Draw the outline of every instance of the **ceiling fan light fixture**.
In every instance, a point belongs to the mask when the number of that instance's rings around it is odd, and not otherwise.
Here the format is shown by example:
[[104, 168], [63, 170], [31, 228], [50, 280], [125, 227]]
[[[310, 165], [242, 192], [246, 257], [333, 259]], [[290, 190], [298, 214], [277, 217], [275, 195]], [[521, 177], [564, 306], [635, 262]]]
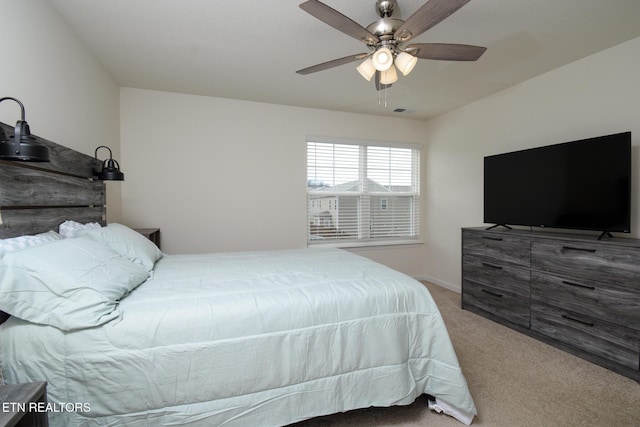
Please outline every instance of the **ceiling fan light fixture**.
[[376, 72], [372, 59], [370, 57], [365, 60], [356, 68], [360, 75], [368, 81], [371, 81]]
[[418, 58], [417, 57], [405, 52], [400, 52], [397, 56], [395, 60], [395, 65], [402, 74], [406, 76], [411, 72], [417, 63]]
[[386, 85], [392, 84], [396, 82], [398, 80], [398, 76], [396, 70], [396, 68], [392, 65], [390, 68], [384, 71], [381, 71], [380, 82], [381, 84]]
[[375, 51], [372, 57], [372, 61], [375, 69], [382, 72], [388, 70], [393, 64], [393, 55], [390, 49], [386, 47], [382, 47]]

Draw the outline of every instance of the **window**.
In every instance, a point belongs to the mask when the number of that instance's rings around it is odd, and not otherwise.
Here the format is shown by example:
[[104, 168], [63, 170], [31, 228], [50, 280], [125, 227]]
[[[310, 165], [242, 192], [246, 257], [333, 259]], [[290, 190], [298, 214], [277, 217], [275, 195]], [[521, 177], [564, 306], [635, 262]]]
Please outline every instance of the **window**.
[[419, 146], [374, 142], [328, 140], [324, 138], [308, 138], [307, 143], [307, 187], [308, 245], [330, 243], [346, 246], [352, 245], [414, 243], [420, 239], [420, 216], [419, 167], [420, 151]]

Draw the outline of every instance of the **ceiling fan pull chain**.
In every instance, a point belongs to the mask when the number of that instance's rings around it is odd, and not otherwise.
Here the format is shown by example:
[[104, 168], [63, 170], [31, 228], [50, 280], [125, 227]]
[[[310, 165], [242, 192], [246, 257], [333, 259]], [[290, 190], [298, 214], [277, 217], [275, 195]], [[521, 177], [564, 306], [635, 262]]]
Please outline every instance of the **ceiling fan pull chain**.
[[[386, 109], [387, 109], [388, 101], [388, 96], [387, 94], [388, 88], [384, 88], [378, 91], [378, 105], [381, 106], [381, 105]], [[381, 95], [384, 94], [384, 96]]]

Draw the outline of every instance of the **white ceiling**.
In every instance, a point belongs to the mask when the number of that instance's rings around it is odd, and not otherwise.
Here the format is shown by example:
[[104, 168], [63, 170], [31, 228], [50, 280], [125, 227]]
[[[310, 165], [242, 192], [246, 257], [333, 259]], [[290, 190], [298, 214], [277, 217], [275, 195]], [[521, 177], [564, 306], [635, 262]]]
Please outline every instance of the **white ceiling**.
[[[294, 71], [319, 63], [367, 51], [365, 45], [316, 19], [298, 7], [301, 0], [55, 0], [50, 0], [73, 30], [111, 74], [120, 86], [140, 88], [359, 113], [428, 119], [563, 65], [636, 37], [640, 36], [640, 0], [472, 0], [453, 15], [412, 41], [458, 43], [485, 46], [489, 50], [476, 62], [452, 62], [421, 60], [409, 76], [403, 77], [388, 90], [379, 92], [356, 72], [357, 62], [304, 76]], [[377, 19], [374, 0], [323, 0], [327, 4], [365, 27]], [[398, 0], [399, 10], [393, 16], [405, 19], [421, 6], [426, 0]], [[405, 113], [392, 112], [396, 108], [407, 108]]]

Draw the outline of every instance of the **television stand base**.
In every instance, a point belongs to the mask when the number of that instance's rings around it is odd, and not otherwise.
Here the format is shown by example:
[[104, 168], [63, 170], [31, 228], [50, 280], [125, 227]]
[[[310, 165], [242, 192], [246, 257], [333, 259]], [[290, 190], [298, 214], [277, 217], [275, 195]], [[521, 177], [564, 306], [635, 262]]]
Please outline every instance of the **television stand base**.
[[611, 233], [607, 231], [603, 231], [599, 236], [597, 239], [598, 240], [603, 240], [605, 238], [611, 238], [613, 237]]
[[498, 227], [503, 227], [509, 230], [512, 230], [512, 228], [505, 224], [496, 224], [492, 226], [491, 226], [485, 229], [487, 230], [491, 230]]

